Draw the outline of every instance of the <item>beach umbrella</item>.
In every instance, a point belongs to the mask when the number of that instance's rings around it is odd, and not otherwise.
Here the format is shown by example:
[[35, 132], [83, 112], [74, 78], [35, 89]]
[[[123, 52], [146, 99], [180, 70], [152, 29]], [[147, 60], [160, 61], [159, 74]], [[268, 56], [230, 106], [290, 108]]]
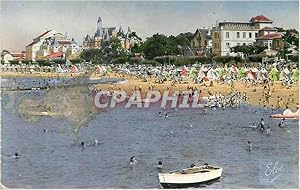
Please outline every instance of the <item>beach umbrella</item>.
[[98, 65], [96, 65], [95, 69], [97, 73], [100, 73], [102, 70], [102, 68]]
[[280, 73], [279, 78], [279, 80], [284, 80], [290, 78], [289, 75], [290, 77], [290, 72], [288, 68], [283, 69]]
[[299, 70], [300, 69], [296, 68], [292, 70], [292, 77], [293, 81], [299, 81]]
[[187, 66], [183, 66], [181, 72], [182, 77], [186, 77], [188, 73], [188, 71], [186, 67]]
[[248, 72], [248, 77], [251, 79], [256, 79], [257, 73], [258, 70], [255, 68], [251, 68]]
[[238, 79], [239, 79], [243, 78], [247, 76], [247, 70], [245, 68], [241, 68], [238, 73]]
[[112, 73], [112, 70], [110, 66], [108, 66], [107, 65], [106, 70], [108, 73]]
[[78, 69], [76, 65], [72, 65], [70, 71], [72, 73], [77, 73], [78, 71]]
[[212, 68], [208, 70], [207, 75], [208, 79], [216, 79], [216, 77], [214, 71], [216, 71]]
[[279, 79], [279, 75], [278, 77], [279, 73], [276, 67], [275, 67], [270, 71], [269, 76], [270, 80], [274, 81], [278, 81]]
[[223, 68], [222, 67], [219, 71], [219, 76], [220, 78], [224, 76], [225, 74], [225, 69]]
[[194, 67], [192, 67], [189, 72], [189, 77], [193, 79], [194, 81], [197, 77], [197, 69]]

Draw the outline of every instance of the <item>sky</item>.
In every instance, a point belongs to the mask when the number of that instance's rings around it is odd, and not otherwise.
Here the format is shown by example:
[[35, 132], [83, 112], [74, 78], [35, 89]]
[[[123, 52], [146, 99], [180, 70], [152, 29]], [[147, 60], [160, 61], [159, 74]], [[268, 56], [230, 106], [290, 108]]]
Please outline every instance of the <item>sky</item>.
[[273, 21], [274, 26], [299, 29], [299, 5], [298, 1], [207, 1], [148, 1], [141, 2], [133, 1], [123, 2], [91, 1], [1, 1], [0, 11], [1, 17], [0, 50], [6, 49], [12, 51], [18, 51], [25, 50], [25, 46], [33, 41], [31, 40], [48, 29], [52, 29], [63, 34], [67, 34], [68, 38], [74, 38], [78, 43], [82, 43], [83, 38], [88, 34], [93, 35], [96, 30], [96, 23], [99, 16], [101, 15], [104, 27], [117, 27], [121, 26], [126, 32], [128, 26], [144, 39], [156, 33], [160, 33], [168, 35], [176, 35], [183, 32], [195, 32], [197, 28], [210, 27], [218, 21], [249, 21], [253, 16], [264, 15]]

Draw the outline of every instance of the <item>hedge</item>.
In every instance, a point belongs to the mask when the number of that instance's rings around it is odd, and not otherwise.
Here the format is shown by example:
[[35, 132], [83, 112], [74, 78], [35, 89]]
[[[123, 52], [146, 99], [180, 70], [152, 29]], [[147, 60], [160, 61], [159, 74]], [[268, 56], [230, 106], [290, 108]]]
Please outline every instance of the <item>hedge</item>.
[[15, 64], [19, 64], [19, 61], [17, 60], [9, 60], [9, 63], [15, 65]]
[[297, 55], [293, 56], [292, 57], [291, 55], [290, 60], [293, 62], [299, 63], [299, 56]]
[[22, 60], [21, 62], [24, 64], [29, 65], [27, 64], [32, 63], [32, 61], [30, 60]]
[[252, 55], [248, 56], [249, 61], [254, 62], [262, 62], [262, 57], [263, 59], [264, 55]]
[[182, 57], [184, 58], [179, 58], [175, 59], [174, 63], [176, 66], [191, 65], [196, 63], [197, 62], [198, 62], [202, 64], [208, 64], [212, 62], [211, 59], [210, 59], [206, 57]]
[[154, 60], [144, 60], [139, 63], [144, 64], [148, 65], [147, 64], [154, 66], [160, 65], [160, 63]]
[[237, 56], [216, 56], [212, 58], [218, 63], [224, 63], [222, 64], [230, 63], [234, 61], [236, 63], [241, 62], [243, 61], [241, 57]]
[[51, 63], [49, 61], [45, 60], [36, 60], [37, 63], [41, 66], [51, 66]]

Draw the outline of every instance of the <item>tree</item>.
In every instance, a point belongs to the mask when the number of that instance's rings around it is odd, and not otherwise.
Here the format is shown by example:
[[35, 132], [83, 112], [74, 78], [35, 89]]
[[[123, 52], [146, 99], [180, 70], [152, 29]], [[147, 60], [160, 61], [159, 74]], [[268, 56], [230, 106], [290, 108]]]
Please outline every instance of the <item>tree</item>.
[[299, 46], [299, 39], [298, 35], [299, 35], [298, 31], [294, 29], [289, 29], [291, 30], [286, 30], [286, 34], [284, 36], [283, 40], [288, 43], [296, 46], [298, 50]]
[[151, 60], [155, 57], [164, 55], [166, 54], [167, 36], [160, 34], [155, 34], [151, 37], [147, 38], [145, 43], [143, 43], [143, 49], [146, 59]]
[[131, 52], [134, 56], [135, 53], [142, 53], [143, 49], [142, 50], [142, 45], [136, 44], [134, 44], [132, 48], [131, 46]]
[[102, 55], [103, 57], [101, 50], [99, 49], [88, 49], [90, 50], [85, 50], [81, 52], [80, 57], [80, 58], [85, 60], [89, 62], [89, 61], [93, 61], [102, 59]]
[[287, 48], [289, 47], [284, 46], [286, 47], [284, 47], [280, 49], [279, 50], [277, 54], [277, 56], [283, 59], [285, 59], [287, 54], [291, 53], [292, 51]]
[[106, 41], [102, 42], [101, 47], [101, 52], [103, 60], [103, 62], [107, 63], [111, 63], [114, 59], [116, 59], [120, 57], [124, 57], [128, 55], [126, 55], [126, 50], [123, 49], [121, 43], [120, 39], [116, 38], [112, 38], [108, 41]]
[[168, 37], [168, 36], [161, 34], [155, 34], [151, 37], [147, 38], [145, 42], [142, 46], [142, 49], [146, 58], [148, 59], [152, 59], [155, 57], [169, 55], [177, 55], [181, 53], [181, 49], [180, 49], [182, 46], [186, 46], [190, 44], [190, 40], [191, 36], [190, 33], [181, 34], [183, 33], [180, 34], [176, 36], [172, 35]]
[[247, 59], [249, 55], [258, 54], [259, 54], [264, 51], [267, 47], [263, 46], [255, 45], [245, 45], [241, 46], [236, 46], [231, 48], [231, 51], [236, 53], [240, 52], [238, 53], [243, 53], [245, 55], [246, 59]]

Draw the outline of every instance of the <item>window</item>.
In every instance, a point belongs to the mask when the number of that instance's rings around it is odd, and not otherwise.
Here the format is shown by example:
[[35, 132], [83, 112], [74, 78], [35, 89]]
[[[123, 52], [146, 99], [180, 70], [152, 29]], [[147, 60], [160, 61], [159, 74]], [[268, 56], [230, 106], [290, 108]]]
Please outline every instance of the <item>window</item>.
[[249, 38], [252, 38], [252, 34], [253, 33], [249, 32]]
[[243, 32], [243, 38], [246, 38], [246, 32]]
[[237, 46], [240, 46], [240, 43], [237, 43]]
[[226, 38], [229, 38], [229, 32], [226, 32]]
[[247, 45], [245, 44], [247, 43], [243, 43], [243, 46]]
[[228, 43], [226, 43], [226, 47], [229, 48], [230, 46], [230, 44]]
[[216, 32], [215, 34], [215, 38], [218, 38], [218, 36]]
[[240, 34], [241, 33], [237, 32], [237, 38], [240, 38]]
[[257, 33], [255, 33], [255, 38], [257, 38]]

